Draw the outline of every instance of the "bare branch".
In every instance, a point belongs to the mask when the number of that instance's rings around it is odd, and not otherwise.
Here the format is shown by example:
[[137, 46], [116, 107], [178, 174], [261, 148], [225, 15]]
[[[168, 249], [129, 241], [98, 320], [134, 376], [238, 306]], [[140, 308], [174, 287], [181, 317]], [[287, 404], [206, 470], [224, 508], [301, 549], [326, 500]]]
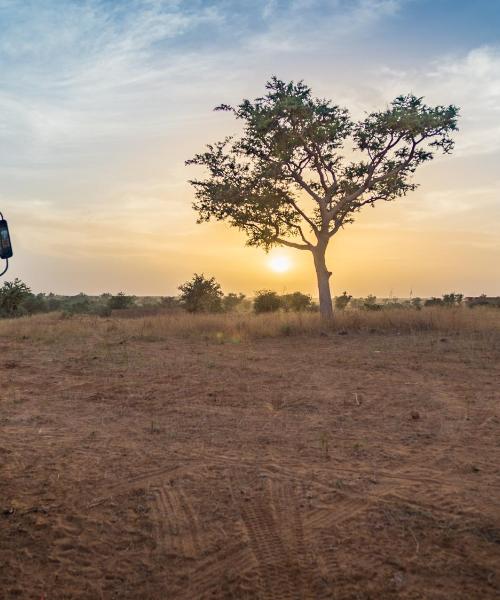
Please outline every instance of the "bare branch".
[[310, 250], [314, 247], [310, 244], [304, 245], [306, 244], [300, 244], [289, 241], [282, 238], [275, 238], [276, 242], [289, 247], [301, 250]]
[[310, 217], [304, 212], [292, 198], [290, 198], [289, 202], [302, 217], [310, 226], [315, 233], [319, 232], [317, 227]]
[[324, 201], [309, 185], [302, 177], [295, 172], [291, 171], [290, 174], [295, 181], [319, 204], [321, 206]]

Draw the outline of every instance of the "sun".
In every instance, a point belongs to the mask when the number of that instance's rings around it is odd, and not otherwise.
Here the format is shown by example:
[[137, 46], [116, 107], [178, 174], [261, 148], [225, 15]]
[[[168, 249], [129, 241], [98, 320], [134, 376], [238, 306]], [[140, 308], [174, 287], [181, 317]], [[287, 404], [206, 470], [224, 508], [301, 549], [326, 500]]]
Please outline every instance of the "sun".
[[277, 255], [269, 258], [268, 265], [270, 269], [277, 273], [284, 273], [291, 269], [291, 262], [289, 258], [285, 256], [281, 255]]

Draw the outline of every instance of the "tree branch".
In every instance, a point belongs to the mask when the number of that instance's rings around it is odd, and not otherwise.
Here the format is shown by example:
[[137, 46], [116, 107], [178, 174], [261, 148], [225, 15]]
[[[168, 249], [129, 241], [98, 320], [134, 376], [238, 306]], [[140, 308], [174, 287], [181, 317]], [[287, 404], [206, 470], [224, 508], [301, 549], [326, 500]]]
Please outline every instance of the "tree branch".
[[389, 150], [395, 146], [400, 141], [401, 137], [400, 135], [396, 142], [393, 143], [386, 147], [383, 152], [379, 154], [379, 159], [372, 163], [369, 169], [367, 177], [362, 185], [354, 192], [343, 198], [331, 212], [331, 218], [338, 214], [341, 210], [359, 197], [369, 189], [372, 185], [383, 182], [407, 167], [411, 162], [414, 156], [416, 147], [424, 138], [417, 141], [413, 140], [412, 147], [407, 159], [402, 163], [381, 176], [373, 178], [374, 173]]
[[304, 212], [292, 198], [290, 198], [289, 202], [302, 217], [310, 226], [315, 233], [319, 232], [317, 227], [310, 217]]
[[276, 237], [275, 240], [276, 242], [289, 247], [302, 250], [310, 250], [314, 247], [310, 244], [304, 245], [306, 244], [300, 244], [289, 241], [282, 238], [281, 238]]

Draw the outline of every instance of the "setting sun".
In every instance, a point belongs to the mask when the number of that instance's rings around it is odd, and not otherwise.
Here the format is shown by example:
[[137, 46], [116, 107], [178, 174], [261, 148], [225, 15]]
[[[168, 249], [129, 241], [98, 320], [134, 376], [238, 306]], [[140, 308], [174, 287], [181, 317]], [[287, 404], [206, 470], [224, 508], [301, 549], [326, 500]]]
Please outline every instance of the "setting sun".
[[281, 255], [271, 257], [268, 261], [268, 265], [271, 270], [278, 273], [283, 273], [289, 271], [291, 267], [291, 262], [289, 258]]

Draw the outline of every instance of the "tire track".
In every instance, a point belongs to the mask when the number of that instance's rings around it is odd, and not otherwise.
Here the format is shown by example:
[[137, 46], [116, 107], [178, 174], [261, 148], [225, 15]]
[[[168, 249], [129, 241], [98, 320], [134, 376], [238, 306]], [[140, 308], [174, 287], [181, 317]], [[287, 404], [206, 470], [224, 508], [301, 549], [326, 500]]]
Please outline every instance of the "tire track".
[[342, 523], [366, 511], [374, 501], [367, 498], [350, 498], [341, 499], [338, 503], [333, 503], [329, 506], [318, 508], [307, 516], [306, 521], [308, 528], [314, 530], [328, 528]]
[[148, 484], [152, 485], [156, 483], [160, 480], [169, 476], [190, 472], [196, 469], [196, 465], [189, 464], [189, 466], [182, 464], [178, 464], [174, 466], [171, 465], [143, 472], [116, 482], [103, 488], [104, 494], [95, 499], [91, 502], [87, 504], [87, 508], [92, 508], [101, 504], [111, 499], [118, 494], [125, 493], [144, 486]]
[[197, 563], [196, 569], [188, 574], [185, 594], [181, 597], [187, 600], [191, 600], [195, 598], [201, 600], [223, 597], [223, 587], [234, 585], [249, 571], [256, 568], [256, 563], [250, 550], [245, 542], [241, 541], [238, 545], [229, 544], [220, 551], [212, 553], [207, 557]]
[[279, 519], [279, 510], [275, 505], [276, 493], [272, 488], [275, 482], [269, 481], [267, 490], [251, 498], [238, 499], [237, 505], [249, 542], [250, 548], [254, 556], [260, 578], [258, 587], [261, 599], [278, 600], [301, 600], [306, 597], [301, 591], [303, 587], [301, 569], [296, 558], [294, 546], [300, 545], [300, 540], [293, 539], [293, 545], [289, 546], [286, 539], [281, 533], [282, 528]]
[[191, 506], [183, 492], [168, 485], [161, 485], [153, 489], [155, 500], [154, 516], [157, 547], [158, 551], [166, 554], [189, 559], [193, 559], [201, 554], [201, 548], [198, 523]]

